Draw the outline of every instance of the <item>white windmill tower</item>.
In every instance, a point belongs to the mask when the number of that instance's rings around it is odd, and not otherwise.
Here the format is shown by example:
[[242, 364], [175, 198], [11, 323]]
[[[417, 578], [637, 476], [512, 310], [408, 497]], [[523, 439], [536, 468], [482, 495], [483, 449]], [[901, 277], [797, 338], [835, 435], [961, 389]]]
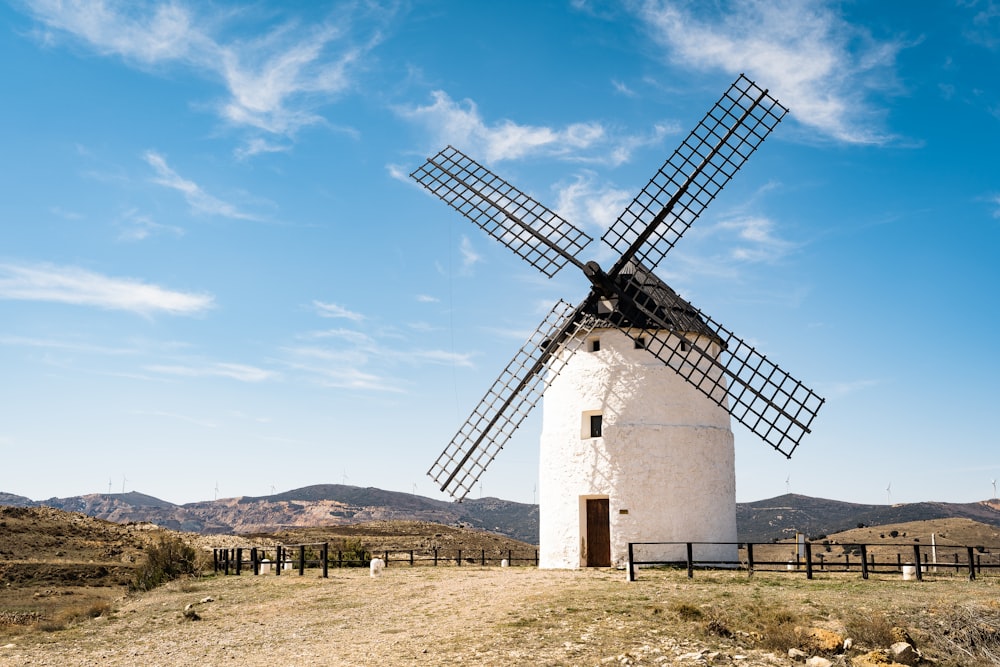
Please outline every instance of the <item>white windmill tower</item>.
[[[593, 288], [577, 307], [560, 301], [516, 355], [428, 472], [442, 489], [461, 501], [534, 405], [545, 395], [540, 462], [540, 566], [553, 567], [624, 564], [628, 542], [722, 542], [697, 554], [697, 560], [736, 560], [735, 461], [729, 416], [733, 416], [777, 450], [790, 457], [824, 401], [717, 322], [685, 301], [652, 273], [658, 263], [788, 111], [755, 84], [741, 75], [601, 239], [620, 255], [607, 273], [595, 262], [584, 262], [577, 257], [592, 238], [450, 145], [411, 174], [414, 179], [549, 277], [569, 262], [583, 271]], [[681, 544], [651, 556], [677, 560], [685, 549]]]

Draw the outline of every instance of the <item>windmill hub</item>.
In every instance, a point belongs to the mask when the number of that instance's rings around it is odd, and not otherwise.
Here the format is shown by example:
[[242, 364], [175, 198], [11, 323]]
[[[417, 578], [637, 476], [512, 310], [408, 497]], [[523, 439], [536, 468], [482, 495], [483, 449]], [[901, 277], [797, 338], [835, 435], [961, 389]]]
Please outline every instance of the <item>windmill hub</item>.
[[[786, 114], [787, 109], [741, 74], [601, 238], [619, 256], [607, 273], [595, 262], [578, 258], [593, 238], [450, 145], [412, 173], [413, 178], [549, 278], [569, 263], [581, 269], [593, 287], [577, 307], [560, 300], [514, 357], [427, 473], [456, 499], [462, 500], [549, 387], [553, 389], [543, 419], [541, 476], [546, 488], [539, 501], [542, 520], [541, 549], [545, 567], [621, 564], [629, 542], [735, 542], [735, 475], [730, 416], [788, 457], [809, 429], [824, 400], [715, 320], [680, 297], [653, 273], [663, 258]], [[708, 557], [727, 561], [725, 549]]]

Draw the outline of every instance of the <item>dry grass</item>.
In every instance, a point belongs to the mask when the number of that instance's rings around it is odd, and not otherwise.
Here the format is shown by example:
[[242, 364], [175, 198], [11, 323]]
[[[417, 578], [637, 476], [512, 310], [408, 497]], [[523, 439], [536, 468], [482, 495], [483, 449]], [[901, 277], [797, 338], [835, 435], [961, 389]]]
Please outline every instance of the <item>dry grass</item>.
[[[620, 571], [542, 571], [532, 568], [428, 568], [390, 567], [381, 578], [371, 579], [364, 570], [332, 570], [328, 580], [309, 570], [305, 576], [216, 577], [174, 583], [123, 603], [93, 619], [71, 619], [62, 631], [25, 633], [13, 639], [14, 648], [0, 649], [0, 665], [132, 665], [241, 664], [407, 665], [522, 664], [552, 665], [621, 664], [697, 664], [693, 655], [740, 655], [744, 667], [791, 664], [786, 650], [800, 642], [795, 627], [819, 627], [852, 636], [856, 644], [847, 657], [884, 646], [902, 629], [941, 667], [991, 663], [1000, 642], [999, 581], [993, 577], [973, 582], [953, 577], [929, 578], [922, 582], [904, 582], [893, 576], [862, 581], [857, 575], [828, 575], [808, 582], [801, 574], [696, 573], [692, 580], [680, 571], [643, 570], [640, 581], [628, 584]], [[183, 620], [189, 604], [200, 620], [194, 623]]]

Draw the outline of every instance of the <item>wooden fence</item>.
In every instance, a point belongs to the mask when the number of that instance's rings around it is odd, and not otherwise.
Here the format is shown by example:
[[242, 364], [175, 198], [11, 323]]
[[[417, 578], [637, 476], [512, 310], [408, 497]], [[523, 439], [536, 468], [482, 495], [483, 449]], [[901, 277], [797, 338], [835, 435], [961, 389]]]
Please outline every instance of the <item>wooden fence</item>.
[[372, 558], [381, 558], [387, 567], [394, 563], [415, 566], [462, 566], [463, 563], [482, 566], [506, 564], [512, 566], [517, 564], [538, 566], [538, 551], [534, 550], [529, 555], [511, 550], [461, 549], [443, 549], [439, 548], [400, 550], [384, 550], [380, 552], [366, 552], [363, 558], [354, 552], [331, 551], [328, 543], [316, 543], [254, 547], [219, 548], [213, 549], [213, 568], [216, 573], [241, 575], [245, 568], [255, 575], [272, 572], [276, 575], [291, 571], [303, 575], [306, 568], [322, 568], [322, 577], [328, 577], [329, 567], [368, 567]]
[[[891, 573], [922, 580], [925, 573], [942, 571], [954, 575], [966, 572], [970, 581], [983, 574], [1000, 574], [1000, 547], [941, 545], [930, 547], [916, 543], [891, 544], [825, 543], [776, 544], [684, 542], [628, 543], [628, 579], [635, 582], [639, 566], [662, 566], [685, 567], [690, 578], [695, 570], [712, 568], [745, 569], [750, 576], [756, 571], [804, 573], [809, 580], [818, 572], [859, 572], [864, 580], [874, 573]], [[698, 557], [698, 547], [715, 552], [724, 546], [736, 547], [738, 560], [721, 560], [717, 558]], [[680, 558], [655, 556], [655, 552], [676, 552], [682, 549], [685, 555]], [[840, 554], [830, 553], [832, 545], [842, 550]]]

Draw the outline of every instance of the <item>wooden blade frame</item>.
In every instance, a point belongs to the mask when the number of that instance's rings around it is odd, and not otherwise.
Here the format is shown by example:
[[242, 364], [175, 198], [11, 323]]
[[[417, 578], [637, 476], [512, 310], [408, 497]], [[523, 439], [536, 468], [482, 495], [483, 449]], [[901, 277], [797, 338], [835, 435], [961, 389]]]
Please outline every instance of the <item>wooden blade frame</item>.
[[[700, 392], [727, 411], [741, 423], [785, 456], [790, 457], [805, 434], [809, 433], [811, 424], [825, 400], [722, 325], [678, 297], [678, 304], [668, 309], [655, 302], [634, 275], [625, 277], [619, 308], [612, 318], [619, 318], [622, 332], [637, 342], [641, 339], [647, 350], [683, 377]], [[717, 336], [708, 342], [689, 333], [706, 327]], [[652, 321], [658, 323], [656, 328], [630, 328], [627, 321]]]
[[584, 304], [574, 307], [560, 300], [514, 357], [427, 473], [445, 491], [458, 501], [465, 498], [481, 475], [541, 398], [548, 384], [562, 369], [593, 327], [593, 319], [582, 314]]
[[453, 147], [448, 146], [409, 175], [415, 180], [550, 278], [568, 262], [583, 268], [576, 255], [593, 240], [590, 236]]
[[653, 270], [690, 226], [782, 119], [788, 110], [742, 74], [692, 131], [603, 236], [602, 240], [618, 252], [620, 257], [608, 274], [613, 277], [632, 259]]

